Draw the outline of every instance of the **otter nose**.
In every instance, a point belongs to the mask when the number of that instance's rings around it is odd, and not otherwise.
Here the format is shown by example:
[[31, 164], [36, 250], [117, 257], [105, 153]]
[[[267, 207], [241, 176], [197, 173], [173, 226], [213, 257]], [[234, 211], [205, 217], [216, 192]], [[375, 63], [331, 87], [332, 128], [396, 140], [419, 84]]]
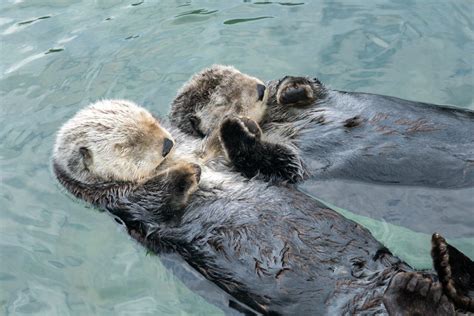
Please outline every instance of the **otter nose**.
[[261, 84], [257, 84], [258, 100], [261, 101], [263, 100], [266, 88], [265, 86]]
[[168, 155], [172, 148], [174, 144], [170, 139], [166, 138], [165, 137], [163, 144], [163, 148], [162, 153], [163, 157], [166, 157]]

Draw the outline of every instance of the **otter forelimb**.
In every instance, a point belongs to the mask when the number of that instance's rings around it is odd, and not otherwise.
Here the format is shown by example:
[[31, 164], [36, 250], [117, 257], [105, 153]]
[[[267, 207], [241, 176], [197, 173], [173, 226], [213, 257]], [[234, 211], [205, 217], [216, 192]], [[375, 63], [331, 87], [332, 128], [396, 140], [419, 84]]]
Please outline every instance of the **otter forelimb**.
[[220, 139], [227, 156], [237, 170], [249, 178], [256, 176], [260, 176], [266, 180], [273, 180], [277, 179], [293, 183], [297, 182], [305, 178], [305, 170], [303, 164], [297, 152], [293, 150], [287, 145], [273, 143], [261, 139], [261, 132], [260, 128], [256, 122], [248, 118], [235, 116], [226, 118], [222, 123], [220, 127]]

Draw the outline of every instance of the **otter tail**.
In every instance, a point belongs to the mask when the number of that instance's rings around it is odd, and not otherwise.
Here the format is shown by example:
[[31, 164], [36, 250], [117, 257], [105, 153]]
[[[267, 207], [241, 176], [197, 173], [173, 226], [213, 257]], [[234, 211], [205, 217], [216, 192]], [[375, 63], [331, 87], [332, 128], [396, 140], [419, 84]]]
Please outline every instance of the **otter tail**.
[[474, 312], [474, 300], [473, 296], [474, 290], [474, 262], [454, 247], [448, 244], [444, 238], [435, 232], [432, 237], [432, 249], [431, 253], [433, 261], [434, 267], [442, 284], [445, 294], [452, 300], [456, 307], [470, 312]]

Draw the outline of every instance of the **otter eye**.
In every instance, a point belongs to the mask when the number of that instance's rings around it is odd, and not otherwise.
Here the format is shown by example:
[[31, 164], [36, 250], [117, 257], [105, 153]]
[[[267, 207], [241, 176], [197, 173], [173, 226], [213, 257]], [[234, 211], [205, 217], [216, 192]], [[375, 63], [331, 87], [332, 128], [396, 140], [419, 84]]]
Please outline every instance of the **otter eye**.
[[205, 137], [205, 134], [201, 131], [199, 127], [200, 123], [200, 119], [197, 117], [193, 115], [191, 116], [190, 116], [189, 120], [192, 128], [197, 135], [201, 137]]
[[191, 125], [194, 130], [198, 130], [198, 127], [200, 122], [199, 118], [198, 118], [195, 116], [191, 116], [189, 119]]

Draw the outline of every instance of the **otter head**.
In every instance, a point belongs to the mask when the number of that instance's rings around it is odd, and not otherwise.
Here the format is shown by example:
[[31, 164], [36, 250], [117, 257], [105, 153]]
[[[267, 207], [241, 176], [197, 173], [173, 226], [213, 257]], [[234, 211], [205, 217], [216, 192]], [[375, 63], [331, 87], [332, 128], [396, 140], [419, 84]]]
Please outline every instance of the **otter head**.
[[230, 115], [246, 116], [257, 122], [261, 121], [266, 110], [266, 106], [268, 95], [267, 90], [264, 84], [261, 80], [247, 75], [230, 66], [215, 65], [194, 75], [180, 90], [172, 105], [170, 117], [171, 121], [177, 125], [181, 130], [187, 133], [202, 137], [208, 135], [215, 130], [225, 116]]
[[53, 156], [54, 163], [74, 179], [85, 183], [105, 181], [123, 181], [140, 182], [152, 177], [156, 172], [157, 167], [161, 164], [173, 148], [174, 142], [171, 136], [147, 110], [129, 101], [117, 100], [104, 100], [93, 104], [80, 111], [76, 115], [63, 125], [57, 135]]

